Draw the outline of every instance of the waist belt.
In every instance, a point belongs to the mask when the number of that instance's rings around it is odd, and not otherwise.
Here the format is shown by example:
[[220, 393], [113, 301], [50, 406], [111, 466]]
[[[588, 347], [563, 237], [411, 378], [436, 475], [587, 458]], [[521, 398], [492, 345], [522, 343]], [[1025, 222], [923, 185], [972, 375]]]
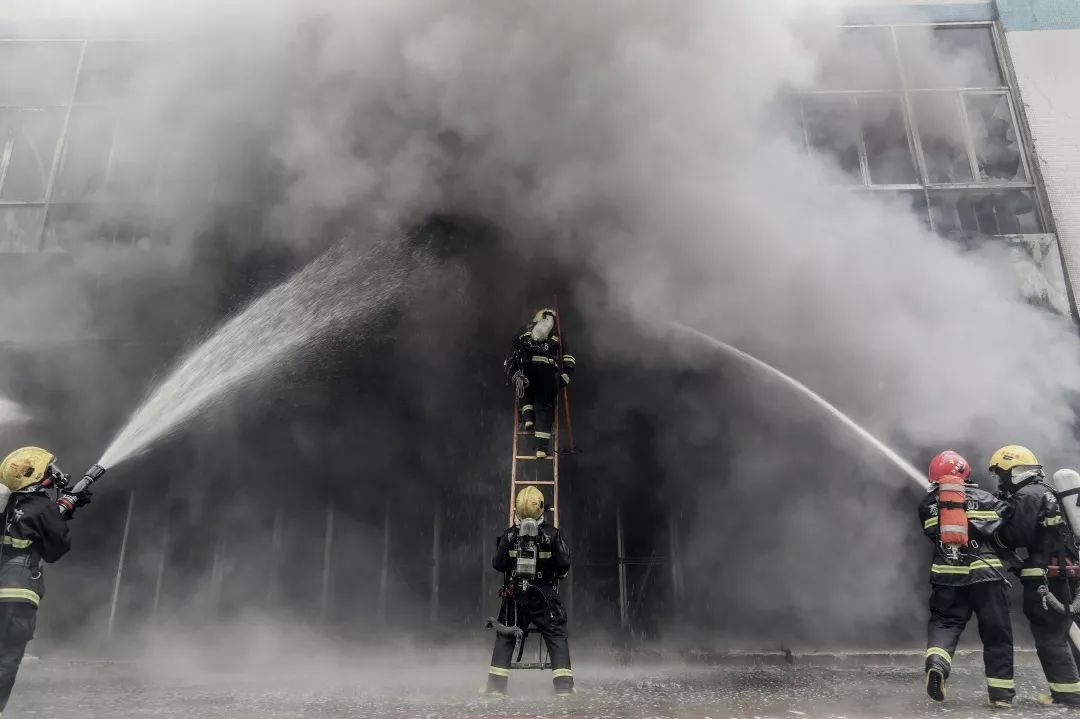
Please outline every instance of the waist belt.
[[0, 567], [19, 567], [32, 568], [36, 569], [40, 567], [40, 562], [35, 562], [32, 554], [28, 553], [13, 554], [5, 553], [0, 560]]

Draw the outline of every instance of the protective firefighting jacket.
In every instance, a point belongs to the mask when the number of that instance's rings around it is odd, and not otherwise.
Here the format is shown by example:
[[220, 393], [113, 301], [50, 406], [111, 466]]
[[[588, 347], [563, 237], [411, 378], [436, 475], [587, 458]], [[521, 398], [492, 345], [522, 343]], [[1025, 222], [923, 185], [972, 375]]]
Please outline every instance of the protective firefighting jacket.
[[1042, 581], [1049, 566], [1076, 562], [1078, 557], [1076, 542], [1072, 532], [1062, 513], [1059, 503], [1049, 486], [1039, 479], [1003, 496], [1011, 508], [1011, 517], [998, 536], [1005, 546], [1012, 548], [1026, 548], [1028, 553], [1021, 571], [1021, 581]]
[[931, 567], [930, 584], [949, 586], [960, 586], [988, 581], [1001, 581], [1005, 565], [995, 552], [993, 540], [994, 534], [1001, 529], [1008, 512], [1008, 506], [990, 493], [971, 483], [965, 483], [966, 513], [968, 521], [969, 545], [961, 550], [959, 560], [949, 557], [939, 539], [939, 511], [936, 487], [932, 487], [920, 504], [918, 510], [924, 533], [936, 545]]
[[71, 549], [68, 525], [61, 516], [58, 505], [43, 491], [22, 491], [13, 493], [3, 516], [2, 544], [0, 548], [0, 602], [24, 602], [37, 606], [45, 593], [41, 561], [52, 563], [64, 556]]
[[[558, 529], [543, 521], [539, 527], [537, 563], [537, 571], [535, 579], [529, 581], [534, 585], [544, 587], [555, 587], [571, 568], [571, 554]], [[495, 553], [492, 562], [493, 569], [503, 573], [506, 581], [512, 581], [517, 551], [518, 530], [516, 526], [508, 528], [497, 540]]]
[[566, 344], [556, 332], [545, 340], [537, 342], [532, 336], [532, 331], [537, 322], [529, 322], [515, 339], [513, 343], [513, 353], [519, 357], [523, 365], [538, 365], [549, 366], [554, 374], [566, 374], [564, 384], [568, 383], [576, 368], [576, 358], [567, 351]]

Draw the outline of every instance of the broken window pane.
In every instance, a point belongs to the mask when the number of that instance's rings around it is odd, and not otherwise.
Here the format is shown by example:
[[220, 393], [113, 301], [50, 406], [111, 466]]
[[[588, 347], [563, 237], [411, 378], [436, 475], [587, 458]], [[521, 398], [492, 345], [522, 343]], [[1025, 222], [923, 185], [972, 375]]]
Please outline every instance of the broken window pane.
[[8, 40], [0, 42], [0, 105], [28, 107], [65, 104], [69, 102], [75, 77], [81, 43], [77, 41], [58, 41], [38, 42]]
[[860, 96], [857, 101], [865, 146], [871, 184], [914, 184], [917, 180], [901, 98], [894, 96]]
[[960, 88], [1003, 87], [1004, 83], [997, 59], [990, 27], [939, 27], [919, 26], [897, 28], [897, 37], [907, 85], [911, 88]]
[[135, 78], [135, 72], [142, 64], [143, 47], [134, 43], [126, 42], [91, 42], [87, 46], [76, 96], [77, 103], [103, 103], [121, 101], [130, 96]]
[[1011, 190], [989, 191], [984, 190], [954, 191], [931, 191], [931, 213], [936, 231], [941, 234], [1005, 235], [1042, 233], [1043, 229], [1032, 190]]
[[41, 226], [44, 210], [42, 206], [26, 207], [6, 207], [0, 206], [0, 252], [34, 252], [39, 249], [41, 236]]
[[30, 202], [44, 200], [63, 119], [63, 111], [60, 107], [35, 110], [0, 109], [0, 200], [12, 202]]
[[967, 113], [980, 174], [980, 182], [1027, 182], [1027, 174], [1024, 166], [1007, 96], [1003, 94], [967, 94], [964, 98], [967, 105]]
[[113, 140], [113, 117], [107, 109], [94, 107], [84, 107], [73, 110], [71, 118], [56, 189], [55, 198], [59, 200], [74, 201], [95, 199], [103, 192], [107, 178], [109, 161]]
[[804, 98], [803, 108], [808, 142], [811, 149], [833, 157], [841, 169], [855, 182], [863, 185], [859, 152], [859, 127], [853, 109], [852, 100], [849, 96], [816, 95]]
[[971, 165], [965, 138], [958, 95], [954, 93], [925, 92], [912, 94], [911, 100], [929, 182], [933, 184], [956, 183], [969, 183], [973, 181]]
[[900, 79], [890, 28], [846, 28], [841, 30], [832, 46], [828, 50], [823, 59], [816, 84], [820, 89], [841, 90], [878, 90], [899, 89]]

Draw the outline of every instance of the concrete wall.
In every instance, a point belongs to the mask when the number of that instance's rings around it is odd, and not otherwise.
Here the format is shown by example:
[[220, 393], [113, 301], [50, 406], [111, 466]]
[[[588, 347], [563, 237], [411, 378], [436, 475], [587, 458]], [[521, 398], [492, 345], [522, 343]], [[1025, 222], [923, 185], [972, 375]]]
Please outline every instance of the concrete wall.
[[1020, 95], [1030, 126], [1031, 135], [1066, 265], [1067, 274], [1076, 296], [1080, 279], [1080, 94], [1077, 90], [1080, 85], [1080, 3], [1075, 0], [998, 0], [998, 8]]

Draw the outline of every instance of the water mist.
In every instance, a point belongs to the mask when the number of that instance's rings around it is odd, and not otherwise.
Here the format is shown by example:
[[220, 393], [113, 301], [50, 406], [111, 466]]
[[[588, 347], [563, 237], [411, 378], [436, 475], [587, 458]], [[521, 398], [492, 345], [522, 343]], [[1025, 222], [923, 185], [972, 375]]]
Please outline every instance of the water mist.
[[110, 469], [123, 460], [146, 450], [152, 443], [178, 430], [186, 421], [216, 405], [243, 386], [265, 379], [286, 364], [317, 353], [322, 345], [340, 331], [348, 331], [351, 337], [363, 336], [365, 323], [352, 320], [382, 314], [398, 293], [413, 262], [405, 241], [384, 242], [365, 252], [356, 253], [342, 247], [332, 249], [253, 302], [230, 319], [186, 355], [142, 403], [103, 454], [97, 465]]

